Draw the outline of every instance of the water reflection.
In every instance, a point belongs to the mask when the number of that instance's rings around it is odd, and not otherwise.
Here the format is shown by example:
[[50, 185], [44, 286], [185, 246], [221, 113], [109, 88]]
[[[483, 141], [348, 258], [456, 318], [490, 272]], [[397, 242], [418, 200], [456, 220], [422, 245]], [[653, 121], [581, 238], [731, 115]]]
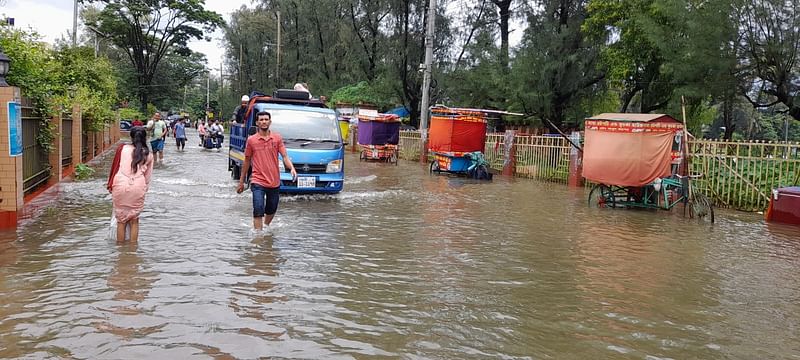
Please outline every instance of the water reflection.
[[115, 292], [108, 306], [97, 307], [106, 319], [93, 324], [98, 331], [110, 333], [127, 340], [152, 334], [158, 332], [166, 323], [162, 320], [149, 315], [149, 311], [146, 307], [145, 301], [157, 276], [154, 272], [142, 270], [142, 260], [138, 254], [136, 243], [118, 245], [118, 254], [112, 270], [107, 280], [107, 284], [111, 290]]
[[275, 326], [266, 312], [271, 308], [273, 303], [286, 301], [288, 297], [275, 291], [279, 265], [276, 259], [273, 247], [273, 238], [269, 235], [256, 235], [244, 251], [246, 255], [236, 265], [243, 267], [246, 277], [241, 277], [240, 281], [232, 285], [231, 294], [229, 305], [239, 317], [246, 318], [239, 322], [240, 326], [239, 333], [256, 336], [267, 339], [276, 339], [286, 333], [286, 329]]
[[65, 185], [60, 204], [0, 244], [0, 358], [295, 358], [520, 359], [543, 358], [613, 359], [622, 358], [790, 358], [799, 356], [800, 341], [795, 330], [800, 320], [800, 253], [795, 229], [765, 225], [757, 215], [720, 211], [717, 224], [708, 227], [671, 212], [594, 210], [586, 206], [586, 191], [521, 179], [498, 177], [490, 183], [428, 174], [428, 169], [413, 161], [395, 165], [358, 162], [357, 156], [348, 156], [346, 190], [339, 195], [283, 197], [272, 237], [250, 237], [250, 196], [237, 195], [225, 167], [226, 154], [190, 148], [182, 154], [167, 146], [164, 164], [155, 172], [138, 247], [116, 246], [105, 237], [110, 206], [101, 178]]

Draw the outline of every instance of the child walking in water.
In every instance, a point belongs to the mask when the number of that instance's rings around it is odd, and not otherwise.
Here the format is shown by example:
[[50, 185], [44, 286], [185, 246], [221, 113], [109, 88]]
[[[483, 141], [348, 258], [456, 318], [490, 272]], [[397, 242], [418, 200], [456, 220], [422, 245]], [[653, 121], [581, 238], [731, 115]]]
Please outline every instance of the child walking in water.
[[139, 222], [139, 217], [144, 207], [144, 200], [151, 177], [154, 158], [147, 147], [147, 134], [144, 127], [137, 126], [130, 129], [132, 144], [122, 144], [117, 151], [112, 166], [107, 186], [108, 191], [112, 194], [113, 209], [117, 222], [116, 240], [119, 244], [125, 240], [126, 227], [130, 227], [130, 239], [132, 243], [138, 242]]

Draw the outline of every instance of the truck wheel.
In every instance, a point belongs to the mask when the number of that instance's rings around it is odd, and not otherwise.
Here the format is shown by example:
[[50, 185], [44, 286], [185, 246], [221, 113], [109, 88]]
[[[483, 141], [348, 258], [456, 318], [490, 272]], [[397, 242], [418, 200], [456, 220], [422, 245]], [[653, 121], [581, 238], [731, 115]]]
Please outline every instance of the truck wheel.
[[239, 180], [241, 176], [241, 168], [237, 165], [233, 165], [232, 168], [231, 172], [231, 176], [233, 180]]

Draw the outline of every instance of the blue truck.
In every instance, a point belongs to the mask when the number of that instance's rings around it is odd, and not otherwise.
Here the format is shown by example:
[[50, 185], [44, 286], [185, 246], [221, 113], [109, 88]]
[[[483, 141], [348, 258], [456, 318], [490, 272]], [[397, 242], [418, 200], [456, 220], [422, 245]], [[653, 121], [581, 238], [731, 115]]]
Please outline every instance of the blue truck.
[[329, 108], [320, 100], [310, 99], [307, 92], [290, 90], [276, 90], [271, 97], [257, 93], [251, 94], [242, 123], [230, 126], [230, 142], [228, 168], [233, 179], [237, 180], [244, 175], [249, 182], [249, 174], [242, 174], [246, 141], [248, 137], [256, 133], [255, 121], [257, 112], [270, 111], [272, 122], [270, 129], [282, 135], [289, 156], [297, 172], [297, 179], [293, 180], [291, 174], [284, 169], [283, 161], [279, 159], [279, 165], [281, 182], [280, 191], [284, 193], [338, 193], [343, 189], [344, 177], [344, 146], [335, 111]]

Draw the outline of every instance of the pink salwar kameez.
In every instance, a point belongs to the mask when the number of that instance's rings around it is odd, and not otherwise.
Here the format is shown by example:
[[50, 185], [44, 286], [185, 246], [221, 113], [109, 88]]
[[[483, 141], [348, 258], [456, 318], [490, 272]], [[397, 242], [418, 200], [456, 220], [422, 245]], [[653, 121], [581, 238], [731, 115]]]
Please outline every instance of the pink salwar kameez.
[[144, 207], [144, 203], [145, 195], [148, 189], [152, 173], [153, 159], [153, 155], [149, 153], [145, 164], [140, 164], [136, 173], [132, 173], [131, 165], [133, 158], [133, 150], [136, 148], [132, 145], [124, 145], [120, 155], [119, 169], [113, 179], [112, 192], [112, 199], [115, 216], [118, 223], [126, 223], [131, 220], [138, 218]]

